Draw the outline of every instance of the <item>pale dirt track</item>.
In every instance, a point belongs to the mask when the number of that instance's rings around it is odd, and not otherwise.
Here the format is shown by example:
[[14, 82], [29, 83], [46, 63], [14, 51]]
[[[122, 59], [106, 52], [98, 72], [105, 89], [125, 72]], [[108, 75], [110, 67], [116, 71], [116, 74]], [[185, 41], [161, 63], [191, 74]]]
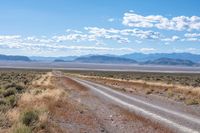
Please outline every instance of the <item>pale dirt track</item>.
[[178, 132], [183, 133], [181, 132], [190, 133], [199, 133], [200, 129], [200, 117], [183, 111], [177, 110], [175, 108], [171, 109], [169, 106], [165, 108], [165, 105], [157, 105], [148, 101], [144, 101], [143, 99], [138, 97], [136, 98], [116, 91], [110, 88], [92, 82], [79, 79], [73, 79], [77, 82], [83, 85], [98, 96], [103, 99], [105, 98], [109, 99], [110, 102], [116, 105], [118, 105], [133, 112], [138, 115], [159, 123], [174, 131], [174, 132]]
[[68, 95], [68, 102], [72, 103], [71, 106], [76, 104], [76, 108], [72, 113], [70, 110], [72, 107], [66, 105], [66, 109], [64, 104], [61, 106], [63, 114], [61, 119], [56, 117], [52, 117], [52, 121], [56, 123], [61, 127], [63, 132], [77, 133], [81, 132], [94, 133], [92, 132], [98, 133], [96, 132], [103, 133], [133, 133], [131, 132], [138, 133], [172, 133], [171, 129], [162, 125], [161, 126], [158, 122], [154, 122], [148, 119], [136, 114], [135, 113], [120, 106], [111, 100], [106, 98], [99, 93], [95, 93], [95, 91], [93, 91], [87, 86], [74, 80], [74, 79], [65, 76], [60, 72], [52, 72], [57, 76], [57, 81], [56, 86], [59, 86], [60, 88], [64, 88]]

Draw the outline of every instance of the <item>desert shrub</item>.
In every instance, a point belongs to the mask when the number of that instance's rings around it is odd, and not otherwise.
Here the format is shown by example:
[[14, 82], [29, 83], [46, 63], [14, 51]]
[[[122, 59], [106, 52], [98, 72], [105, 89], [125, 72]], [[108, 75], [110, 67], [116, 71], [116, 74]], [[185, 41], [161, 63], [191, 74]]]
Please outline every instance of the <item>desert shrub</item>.
[[14, 83], [9, 83], [7, 82], [3, 84], [3, 88], [7, 89], [13, 87], [14, 85]]
[[5, 99], [0, 98], [0, 107], [2, 105], [6, 105], [6, 103]]
[[6, 112], [9, 108], [10, 107], [6, 104], [4, 105], [0, 105], [0, 112]]
[[15, 87], [18, 93], [22, 93], [25, 89], [25, 87], [21, 85], [16, 85]]
[[2, 88], [0, 88], [0, 95], [2, 95], [4, 91], [4, 89]]
[[0, 112], [4, 112], [9, 108], [5, 99], [0, 98]]
[[35, 111], [30, 110], [25, 112], [22, 114], [22, 115], [21, 119], [23, 124], [27, 125], [25, 126], [30, 126], [37, 122], [39, 118], [38, 113]]
[[14, 88], [9, 88], [3, 92], [3, 96], [6, 97], [13, 95], [17, 94], [16, 93], [16, 89]]
[[185, 102], [185, 104], [190, 105], [195, 105], [199, 104], [199, 101], [196, 99], [186, 99]]
[[168, 91], [167, 93], [167, 97], [169, 97], [169, 98], [174, 96], [174, 93], [172, 91]]
[[7, 117], [4, 113], [0, 112], [0, 127], [3, 128], [7, 128], [11, 126], [11, 124]]
[[27, 126], [23, 124], [19, 124], [15, 129], [14, 127], [13, 133], [31, 133], [32, 132], [30, 127]]
[[152, 94], [154, 90], [152, 89], [147, 89], [145, 92], [145, 94], [149, 95], [147, 94]]
[[6, 97], [6, 99], [7, 103], [12, 107], [14, 107], [16, 105], [17, 101], [17, 99], [15, 95], [10, 95], [12, 96]]

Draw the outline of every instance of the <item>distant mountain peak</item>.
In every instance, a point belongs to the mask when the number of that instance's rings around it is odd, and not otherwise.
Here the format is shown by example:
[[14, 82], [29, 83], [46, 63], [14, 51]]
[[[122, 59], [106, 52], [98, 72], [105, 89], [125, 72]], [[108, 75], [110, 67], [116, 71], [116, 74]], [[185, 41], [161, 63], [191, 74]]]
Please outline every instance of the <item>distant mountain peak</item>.
[[75, 62], [90, 63], [110, 63], [115, 64], [115, 63], [119, 64], [123, 64], [123, 63], [127, 64], [132, 63], [137, 63], [135, 60], [123, 58], [123, 57], [108, 56], [104, 55], [91, 55], [93, 56], [81, 57], [77, 58], [73, 61]]
[[158, 65], [170, 65], [185, 66], [193, 66], [197, 65], [197, 64], [189, 60], [175, 59], [168, 58], [164, 57], [154, 60], [150, 60], [143, 63], [145, 64], [149, 64]]
[[13, 55], [6, 55], [0, 54], [0, 60], [3, 61], [32, 61], [28, 58], [30, 57], [25, 56]]

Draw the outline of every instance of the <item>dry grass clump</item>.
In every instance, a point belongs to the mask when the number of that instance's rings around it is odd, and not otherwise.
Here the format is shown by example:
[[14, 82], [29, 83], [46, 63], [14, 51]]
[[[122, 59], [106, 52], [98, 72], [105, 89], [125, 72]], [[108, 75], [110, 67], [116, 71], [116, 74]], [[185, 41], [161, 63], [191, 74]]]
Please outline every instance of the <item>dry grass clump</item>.
[[25, 125], [20, 123], [21, 124], [17, 124], [17, 127], [16, 125], [12, 132], [15, 133], [32, 133], [31, 128]]
[[200, 99], [186, 99], [185, 102], [187, 105], [195, 105], [200, 104]]

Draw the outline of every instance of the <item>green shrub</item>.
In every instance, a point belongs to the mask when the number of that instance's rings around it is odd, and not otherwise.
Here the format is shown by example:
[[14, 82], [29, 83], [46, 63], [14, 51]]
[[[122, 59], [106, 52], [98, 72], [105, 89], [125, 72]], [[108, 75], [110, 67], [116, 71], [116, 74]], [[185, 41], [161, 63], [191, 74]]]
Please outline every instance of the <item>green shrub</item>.
[[167, 93], [167, 97], [169, 97], [169, 98], [174, 96], [174, 93], [172, 91], [168, 91]]
[[14, 88], [9, 88], [3, 92], [3, 96], [6, 97], [13, 95], [17, 94], [16, 93], [16, 89]]
[[4, 91], [4, 89], [2, 88], [0, 88], [0, 95], [2, 95]]
[[6, 83], [2, 86], [6, 89], [13, 87], [15, 85], [12, 83]]
[[149, 89], [145, 91], [145, 94], [150, 95], [148, 94], [152, 94], [154, 90], [153, 89]]
[[6, 103], [5, 99], [0, 98], [0, 107], [2, 105], [6, 105]]
[[34, 90], [34, 95], [38, 95], [38, 94], [42, 93], [42, 90], [36, 90], [35, 92]]
[[38, 118], [38, 113], [35, 111], [30, 110], [32, 111], [27, 111], [22, 114], [22, 118], [21, 119], [23, 124], [25, 124], [27, 126], [31, 126], [38, 121], [39, 117]]
[[21, 85], [16, 85], [15, 87], [18, 93], [22, 93], [25, 89], [25, 87]]
[[23, 124], [19, 124], [14, 130], [13, 133], [31, 133], [32, 132], [30, 127], [27, 126]]
[[196, 99], [186, 99], [185, 102], [187, 105], [195, 105], [199, 104], [199, 101]]
[[4, 105], [0, 105], [0, 112], [6, 112], [9, 108], [10, 107], [6, 104]]
[[6, 97], [6, 99], [7, 103], [11, 106], [14, 107], [16, 105], [17, 101], [17, 99], [15, 95], [10, 95], [12, 96]]

